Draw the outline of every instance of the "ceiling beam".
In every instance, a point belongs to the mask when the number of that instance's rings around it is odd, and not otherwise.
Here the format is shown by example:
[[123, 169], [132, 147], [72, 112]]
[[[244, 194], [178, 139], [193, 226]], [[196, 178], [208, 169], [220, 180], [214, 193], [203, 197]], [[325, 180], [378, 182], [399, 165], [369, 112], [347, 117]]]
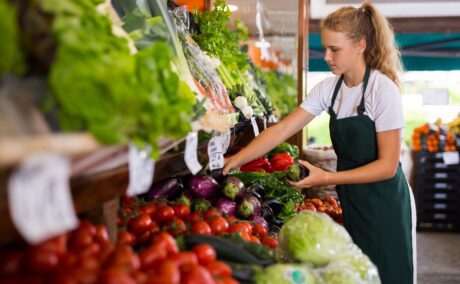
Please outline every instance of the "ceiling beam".
[[[389, 18], [390, 23], [393, 27], [395, 33], [460, 33], [460, 17], [419, 17], [417, 18]], [[310, 20], [310, 33], [316, 34], [320, 33], [320, 29], [319, 20]]]

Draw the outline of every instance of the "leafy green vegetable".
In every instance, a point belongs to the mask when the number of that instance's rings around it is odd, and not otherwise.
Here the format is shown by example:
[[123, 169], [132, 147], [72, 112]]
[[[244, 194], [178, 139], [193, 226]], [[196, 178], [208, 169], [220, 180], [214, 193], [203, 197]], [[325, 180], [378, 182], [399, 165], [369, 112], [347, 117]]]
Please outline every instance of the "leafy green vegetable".
[[213, 9], [208, 11], [200, 12], [196, 11], [194, 14], [194, 21], [199, 27], [199, 31], [192, 35], [193, 39], [198, 43], [202, 50], [219, 58], [230, 71], [243, 71], [248, 70], [249, 65], [246, 59], [246, 53], [241, 51], [240, 46], [240, 42], [248, 39], [248, 31], [246, 26], [242, 22], [238, 20], [234, 23], [235, 28], [233, 31], [228, 25], [231, 18], [231, 12], [228, 6], [224, 0], [218, 0], [213, 3]]
[[259, 284], [313, 284], [318, 282], [312, 269], [304, 264], [276, 264], [266, 268], [262, 273], [258, 273], [256, 277], [256, 283]]
[[305, 211], [288, 220], [281, 229], [279, 241], [284, 254], [297, 261], [301, 261], [315, 265], [325, 265], [344, 252], [350, 249], [352, 242], [351, 238], [345, 229], [336, 223], [326, 214], [312, 211]]
[[161, 135], [174, 139], [185, 136], [191, 129], [190, 122], [194, 100], [194, 95], [171, 68], [172, 54], [170, 47], [164, 41], [159, 41], [133, 55], [128, 47], [126, 39], [114, 36], [112, 32], [112, 24], [108, 17], [97, 12], [94, 5], [102, 1], [52, 0], [43, 0], [43, 9], [54, 15], [53, 30], [58, 46], [56, 58], [49, 75], [49, 82], [59, 109], [58, 116], [63, 129], [73, 131], [88, 129], [103, 143], [124, 143], [132, 141], [139, 145], [149, 144], [153, 146], [152, 157], [158, 155], [157, 140]]
[[4, 0], [0, 0], [0, 53], [1, 57], [0, 64], [0, 78], [6, 74], [22, 74], [25, 70], [25, 65], [20, 43], [19, 31], [17, 23], [17, 13], [15, 7], [10, 4], [9, 1]]
[[295, 159], [297, 159], [298, 158], [300, 153], [298, 147], [295, 145], [290, 144], [286, 142], [283, 142], [268, 153], [265, 155], [270, 158], [271, 157], [275, 154], [278, 153], [287, 153]]
[[347, 264], [350, 268], [352, 270], [357, 273], [363, 282], [367, 284], [379, 284], [380, 280], [377, 268], [371, 261], [356, 245], [352, 245], [350, 249], [345, 252], [334, 261], [335, 265], [340, 265]]
[[333, 262], [323, 269], [321, 270], [320, 275], [321, 278], [324, 283], [333, 284], [365, 284], [360, 278], [358, 273], [351, 268], [349, 264], [343, 263], [338, 264]]

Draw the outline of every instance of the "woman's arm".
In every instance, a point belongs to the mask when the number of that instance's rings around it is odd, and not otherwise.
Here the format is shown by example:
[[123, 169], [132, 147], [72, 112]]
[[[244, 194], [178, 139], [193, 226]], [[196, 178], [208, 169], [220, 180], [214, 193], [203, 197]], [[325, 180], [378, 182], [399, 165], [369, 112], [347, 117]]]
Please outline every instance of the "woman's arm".
[[320, 185], [353, 184], [370, 183], [385, 180], [391, 178], [395, 175], [399, 162], [401, 142], [401, 129], [397, 129], [381, 132], [377, 132], [378, 159], [366, 165], [350, 170], [342, 171], [334, 173], [324, 171], [321, 169], [313, 166], [307, 162], [302, 161], [300, 162], [310, 169], [310, 175], [306, 178], [296, 183], [292, 183], [293, 185], [301, 187], [308, 187]]
[[226, 175], [229, 171], [242, 165], [263, 155], [290, 137], [300, 130], [312, 120], [315, 116], [299, 107], [280, 122], [265, 130], [248, 145], [235, 155], [226, 159], [223, 174]]

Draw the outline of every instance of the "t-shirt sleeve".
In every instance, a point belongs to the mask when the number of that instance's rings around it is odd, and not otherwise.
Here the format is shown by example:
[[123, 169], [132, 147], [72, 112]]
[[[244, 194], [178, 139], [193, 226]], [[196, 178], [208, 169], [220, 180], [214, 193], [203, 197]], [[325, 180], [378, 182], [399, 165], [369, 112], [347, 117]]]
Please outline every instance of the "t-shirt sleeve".
[[324, 109], [323, 99], [322, 86], [325, 82], [320, 82], [312, 89], [301, 104], [300, 107], [315, 116], [316, 116], [320, 115], [325, 108]]
[[403, 111], [402, 100], [399, 88], [394, 82], [387, 78], [387, 80], [382, 80], [379, 90], [376, 97], [375, 112], [374, 111], [375, 119], [375, 126], [377, 132], [404, 128], [404, 118]]

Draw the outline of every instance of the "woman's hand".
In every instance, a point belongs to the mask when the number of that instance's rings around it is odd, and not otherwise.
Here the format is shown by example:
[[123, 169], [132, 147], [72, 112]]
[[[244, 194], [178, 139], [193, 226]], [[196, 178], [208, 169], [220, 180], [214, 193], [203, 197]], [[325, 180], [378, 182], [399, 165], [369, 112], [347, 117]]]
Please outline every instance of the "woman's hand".
[[222, 172], [223, 175], [227, 175], [231, 170], [239, 168], [240, 164], [239, 160], [237, 156], [238, 155], [233, 155], [224, 159], [224, 168]]
[[330, 173], [325, 171], [318, 167], [314, 166], [308, 162], [303, 160], [298, 160], [298, 163], [306, 167], [309, 171], [309, 175], [305, 178], [297, 182], [294, 182], [290, 181], [289, 183], [294, 186], [304, 188], [309, 188], [314, 186], [323, 185], [329, 185]]

